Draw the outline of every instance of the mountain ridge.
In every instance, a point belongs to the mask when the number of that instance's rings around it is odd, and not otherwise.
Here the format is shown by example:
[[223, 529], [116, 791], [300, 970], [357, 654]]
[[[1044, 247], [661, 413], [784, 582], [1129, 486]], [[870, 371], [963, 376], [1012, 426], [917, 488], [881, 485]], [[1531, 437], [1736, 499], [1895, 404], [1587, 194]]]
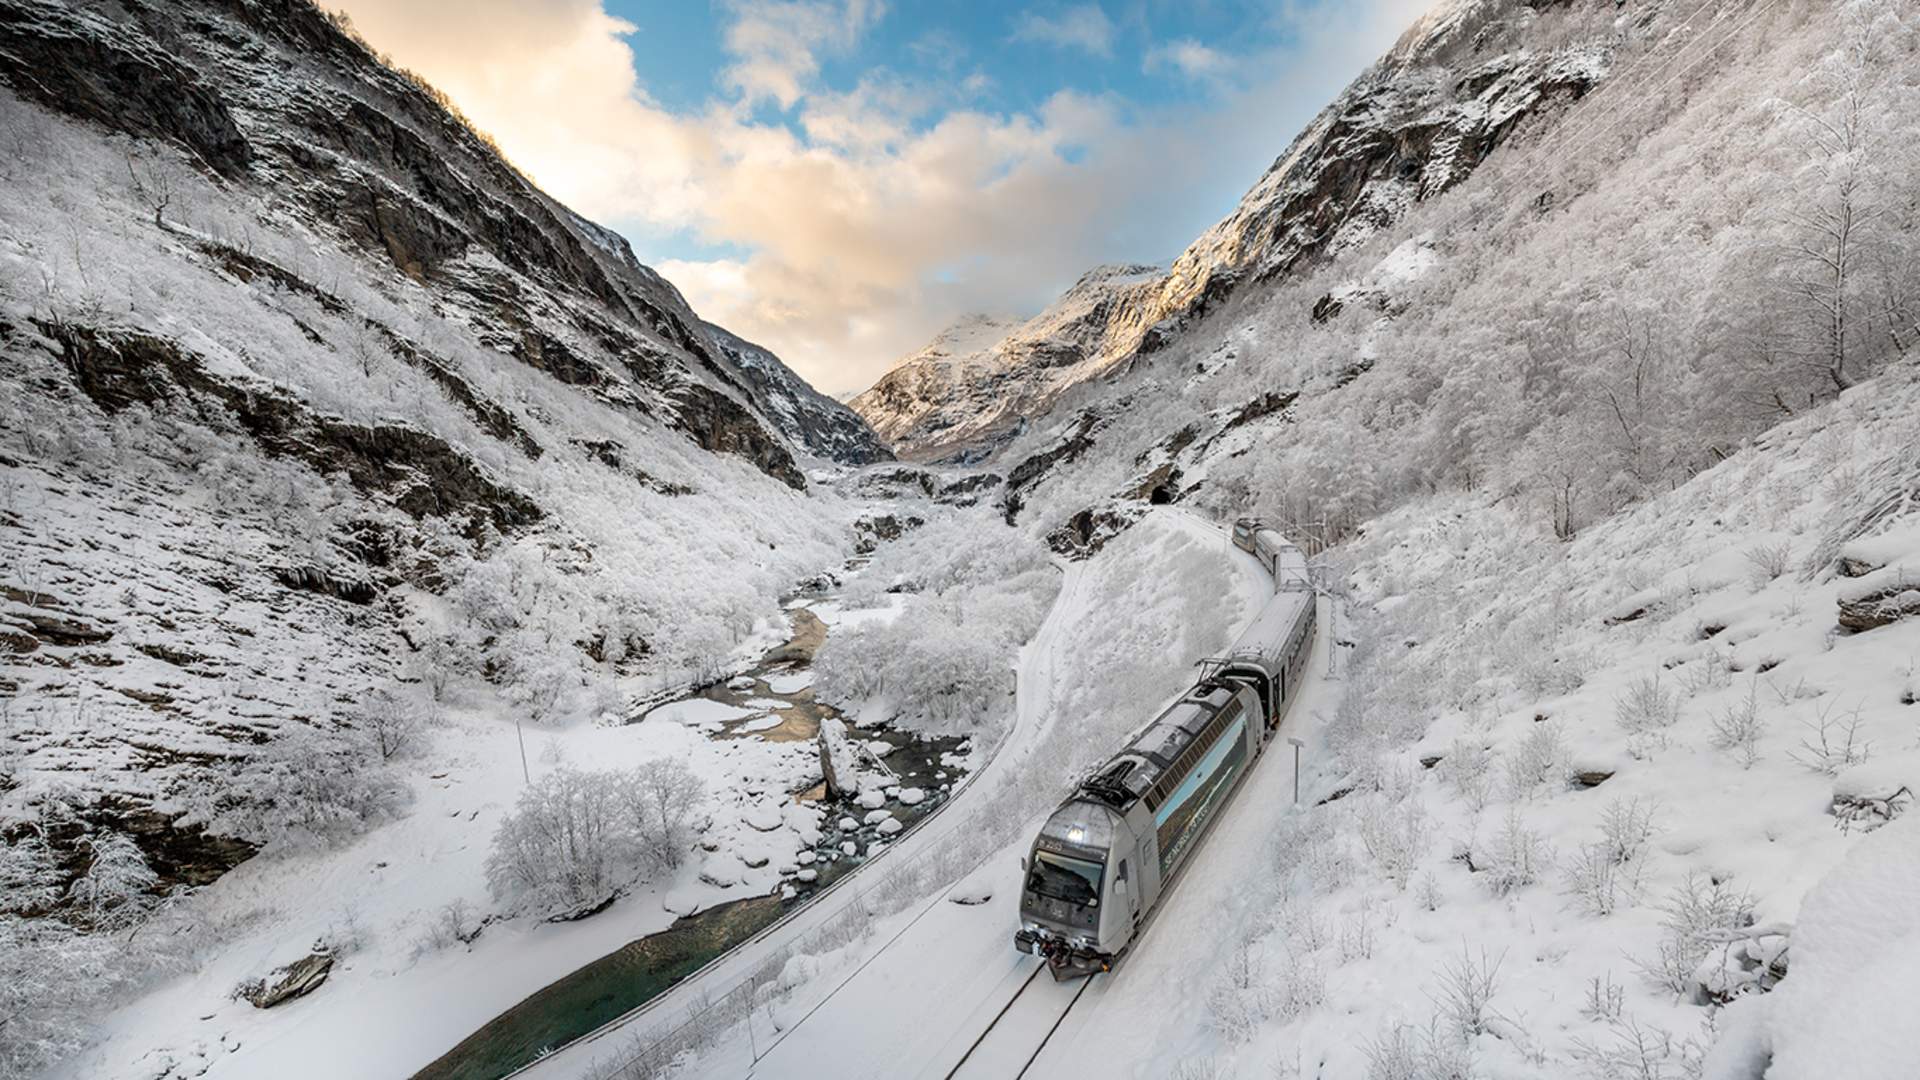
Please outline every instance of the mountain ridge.
[[[1488, 154], [1531, 118], [1550, 119], [1604, 79], [1618, 27], [1569, 27], [1596, 35], [1540, 53], [1526, 36], [1541, 19], [1574, 19], [1573, 5], [1502, 0], [1454, 0], [1427, 13], [1316, 117], [1265, 170], [1229, 214], [1194, 240], [1158, 278], [1112, 286], [1111, 302], [1073, 336], [1099, 342], [1067, 378], [1021, 369], [1051, 367], [1046, 334], [995, 344], [1005, 359], [986, 373], [948, 385], [910, 356], [851, 403], [903, 458], [989, 455], [1007, 432], [1040, 416], [1072, 386], [1108, 374], [1160, 349], [1185, 326], [1213, 310], [1247, 284], [1282, 278], [1359, 244], [1415, 206], [1459, 185]], [[1085, 276], [1048, 308], [1049, 314], [1070, 306], [1089, 283]]]

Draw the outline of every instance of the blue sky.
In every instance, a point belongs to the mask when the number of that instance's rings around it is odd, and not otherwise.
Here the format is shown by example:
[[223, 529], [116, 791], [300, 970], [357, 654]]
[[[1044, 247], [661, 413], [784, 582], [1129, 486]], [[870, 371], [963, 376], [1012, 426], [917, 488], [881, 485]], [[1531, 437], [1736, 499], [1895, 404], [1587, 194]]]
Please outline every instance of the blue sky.
[[[881, 73], [939, 75], [959, 88], [948, 104], [1004, 114], [1032, 113], [1062, 89], [1110, 100], [1128, 118], [1181, 103], [1203, 108], [1230, 86], [1231, 66], [1283, 47], [1298, 36], [1293, 24], [1276, 14], [1276, 5], [1235, 0], [1029, 4], [1000, 1], [967, 3], [902, 0], [890, 4], [854, 48], [822, 58], [820, 84], [844, 92]], [[722, 75], [730, 60], [724, 41], [735, 7], [715, 0], [609, 0], [606, 10], [635, 27], [628, 39], [641, 83], [651, 97], [673, 112], [694, 112], [727, 90]], [[1170, 210], [1179, 220], [1156, 232], [1165, 250], [1113, 253], [1112, 258], [1168, 259], [1200, 230], [1226, 212], [1255, 176], [1225, 174], [1207, 179], [1202, 190], [1187, 190]], [[738, 246], [705, 244], [693, 229], [668, 234], [642, 229], [648, 261], [740, 255]], [[764, 101], [751, 111], [752, 119], [802, 132], [797, 111]], [[944, 112], [935, 107], [913, 119], [916, 131], [932, 125]]]
[[1104, 262], [1166, 262], [1226, 213], [1307, 122], [1401, 33], [1429, 0], [1046, 0], [1032, 5], [901, 0], [337, 0], [374, 44], [439, 86], [551, 195], [627, 236], [640, 257], [675, 282], [700, 314], [766, 346], [827, 392], [859, 390], [955, 318], [970, 311], [1034, 314], [1087, 269]]

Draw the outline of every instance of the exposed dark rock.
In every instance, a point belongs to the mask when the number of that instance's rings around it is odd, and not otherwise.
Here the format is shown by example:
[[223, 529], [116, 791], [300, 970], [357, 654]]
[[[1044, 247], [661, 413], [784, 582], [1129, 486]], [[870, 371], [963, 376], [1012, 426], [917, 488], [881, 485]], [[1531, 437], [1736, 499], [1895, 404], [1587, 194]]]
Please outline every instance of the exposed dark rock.
[[1036, 453], [1021, 461], [1008, 474], [1003, 502], [1006, 520], [1013, 525], [1022, 504], [1020, 493], [1038, 481], [1057, 466], [1077, 460], [1095, 445], [1093, 436], [1104, 424], [1102, 418], [1091, 411], [1083, 411], [1076, 420], [1071, 431], [1047, 450]]
[[766, 473], [797, 490], [806, 490], [806, 482], [785, 446], [767, 432], [748, 410], [727, 396], [699, 384], [690, 384], [676, 390], [673, 395], [676, 406], [675, 426], [691, 435], [703, 449], [745, 457]]
[[1168, 462], [1156, 468], [1137, 480], [1120, 494], [1125, 499], [1145, 501], [1152, 505], [1165, 505], [1177, 502], [1183, 493], [1179, 484], [1182, 474], [1180, 469]]
[[[819, 456], [854, 466], [893, 459], [893, 455], [863, 417], [842, 403], [813, 390], [771, 352], [711, 324], [705, 325], [717, 348], [744, 380], [743, 390], [753, 396], [765, 415], [788, 436]], [[712, 363], [715, 372], [724, 375], [728, 369]]]
[[113, 637], [112, 631], [93, 626], [75, 616], [44, 610], [16, 610], [6, 616], [14, 622], [13, 630], [17, 633], [23, 632], [36, 643], [31, 647], [14, 649], [19, 652], [30, 651], [39, 644], [67, 647], [77, 647], [104, 643]]
[[855, 522], [856, 542], [856, 553], [869, 554], [876, 550], [880, 543], [897, 540], [907, 532], [924, 524], [924, 520], [918, 516], [885, 514], [862, 518]]
[[142, 642], [133, 644], [134, 649], [146, 655], [181, 668], [190, 668], [210, 662], [211, 658], [200, 653], [159, 643]]
[[325, 982], [334, 964], [332, 952], [318, 950], [299, 960], [275, 970], [264, 978], [243, 985], [236, 990], [236, 996], [261, 1009], [268, 1009], [311, 993]]
[[671, 496], [679, 496], [693, 493], [695, 489], [687, 485], [659, 479], [626, 461], [624, 451], [620, 444], [611, 440], [589, 440], [573, 439], [573, 443], [585, 450], [597, 461], [609, 468], [632, 478], [658, 493]]
[[1074, 560], [1084, 559], [1097, 553], [1112, 539], [1137, 522], [1145, 508], [1135, 503], [1090, 508], [1078, 512], [1046, 535], [1050, 550]]
[[1847, 631], [1860, 632], [1885, 626], [1904, 618], [1920, 616], [1920, 579], [1898, 581], [1884, 588], [1853, 598], [1843, 598], [1838, 601], [1838, 625]]
[[1836, 562], [1836, 568], [1841, 576], [1852, 578], [1864, 577], [1884, 567], [1868, 561], [1849, 556], [1843, 556]]
[[995, 473], [976, 473], [957, 480], [941, 488], [934, 497], [936, 502], [958, 506], [971, 506], [976, 504], [985, 493], [1001, 485], [1003, 478]]
[[138, 333], [107, 333], [68, 324], [40, 323], [41, 329], [61, 346], [61, 357], [77, 385], [102, 409], [112, 414], [134, 403], [199, 409], [222, 406], [269, 455], [296, 458], [323, 472], [342, 471], [362, 491], [387, 493], [399, 508], [416, 517], [467, 515], [490, 522], [505, 533], [540, 520], [542, 511], [524, 495], [493, 483], [463, 454], [432, 434], [396, 424], [360, 425], [312, 412], [302, 402], [273, 388], [243, 387], [213, 375], [196, 359], [171, 342]]
[[1575, 786], [1588, 789], [1597, 787], [1614, 777], [1614, 770], [1596, 767], [1573, 770], [1570, 777], [1571, 781]]
[[370, 604], [380, 596], [380, 590], [374, 583], [363, 578], [344, 577], [323, 568], [312, 566], [284, 566], [271, 569], [274, 578], [288, 588], [318, 593], [359, 605]]
[[65, 3], [12, 0], [0, 8], [0, 74], [18, 93], [48, 107], [129, 135], [167, 139], [198, 157], [209, 169], [231, 178], [245, 173], [252, 153], [225, 103], [186, 64], [104, 20]]
[[176, 885], [199, 886], [209, 884], [256, 853], [258, 847], [241, 839], [208, 833], [202, 825], [177, 825], [177, 818], [120, 799], [106, 798], [85, 813], [88, 821], [97, 827], [114, 829], [129, 834], [159, 877], [159, 888], [166, 889]]

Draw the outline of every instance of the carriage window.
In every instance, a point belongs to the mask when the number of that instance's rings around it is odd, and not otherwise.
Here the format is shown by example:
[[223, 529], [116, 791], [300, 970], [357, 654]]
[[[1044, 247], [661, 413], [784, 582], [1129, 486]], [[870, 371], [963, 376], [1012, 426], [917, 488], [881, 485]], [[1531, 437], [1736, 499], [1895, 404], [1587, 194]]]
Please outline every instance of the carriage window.
[[1027, 889], [1040, 895], [1080, 905], [1098, 899], [1103, 867], [1097, 863], [1047, 852], [1035, 852], [1027, 882]]

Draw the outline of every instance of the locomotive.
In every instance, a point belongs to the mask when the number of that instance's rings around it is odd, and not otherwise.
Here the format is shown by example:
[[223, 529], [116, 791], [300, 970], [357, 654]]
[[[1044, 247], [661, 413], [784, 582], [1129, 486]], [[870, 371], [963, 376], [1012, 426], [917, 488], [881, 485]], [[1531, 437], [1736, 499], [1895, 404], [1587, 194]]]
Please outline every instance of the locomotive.
[[1199, 681], [1086, 778], [1046, 821], [1022, 864], [1021, 925], [1013, 937], [1017, 950], [1044, 958], [1056, 980], [1106, 971], [1127, 951], [1276, 731], [1301, 687], [1316, 630], [1316, 603], [1303, 552], [1254, 518], [1234, 523], [1233, 543], [1258, 558], [1274, 579], [1276, 594], [1224, 655], [1202, 661]]

